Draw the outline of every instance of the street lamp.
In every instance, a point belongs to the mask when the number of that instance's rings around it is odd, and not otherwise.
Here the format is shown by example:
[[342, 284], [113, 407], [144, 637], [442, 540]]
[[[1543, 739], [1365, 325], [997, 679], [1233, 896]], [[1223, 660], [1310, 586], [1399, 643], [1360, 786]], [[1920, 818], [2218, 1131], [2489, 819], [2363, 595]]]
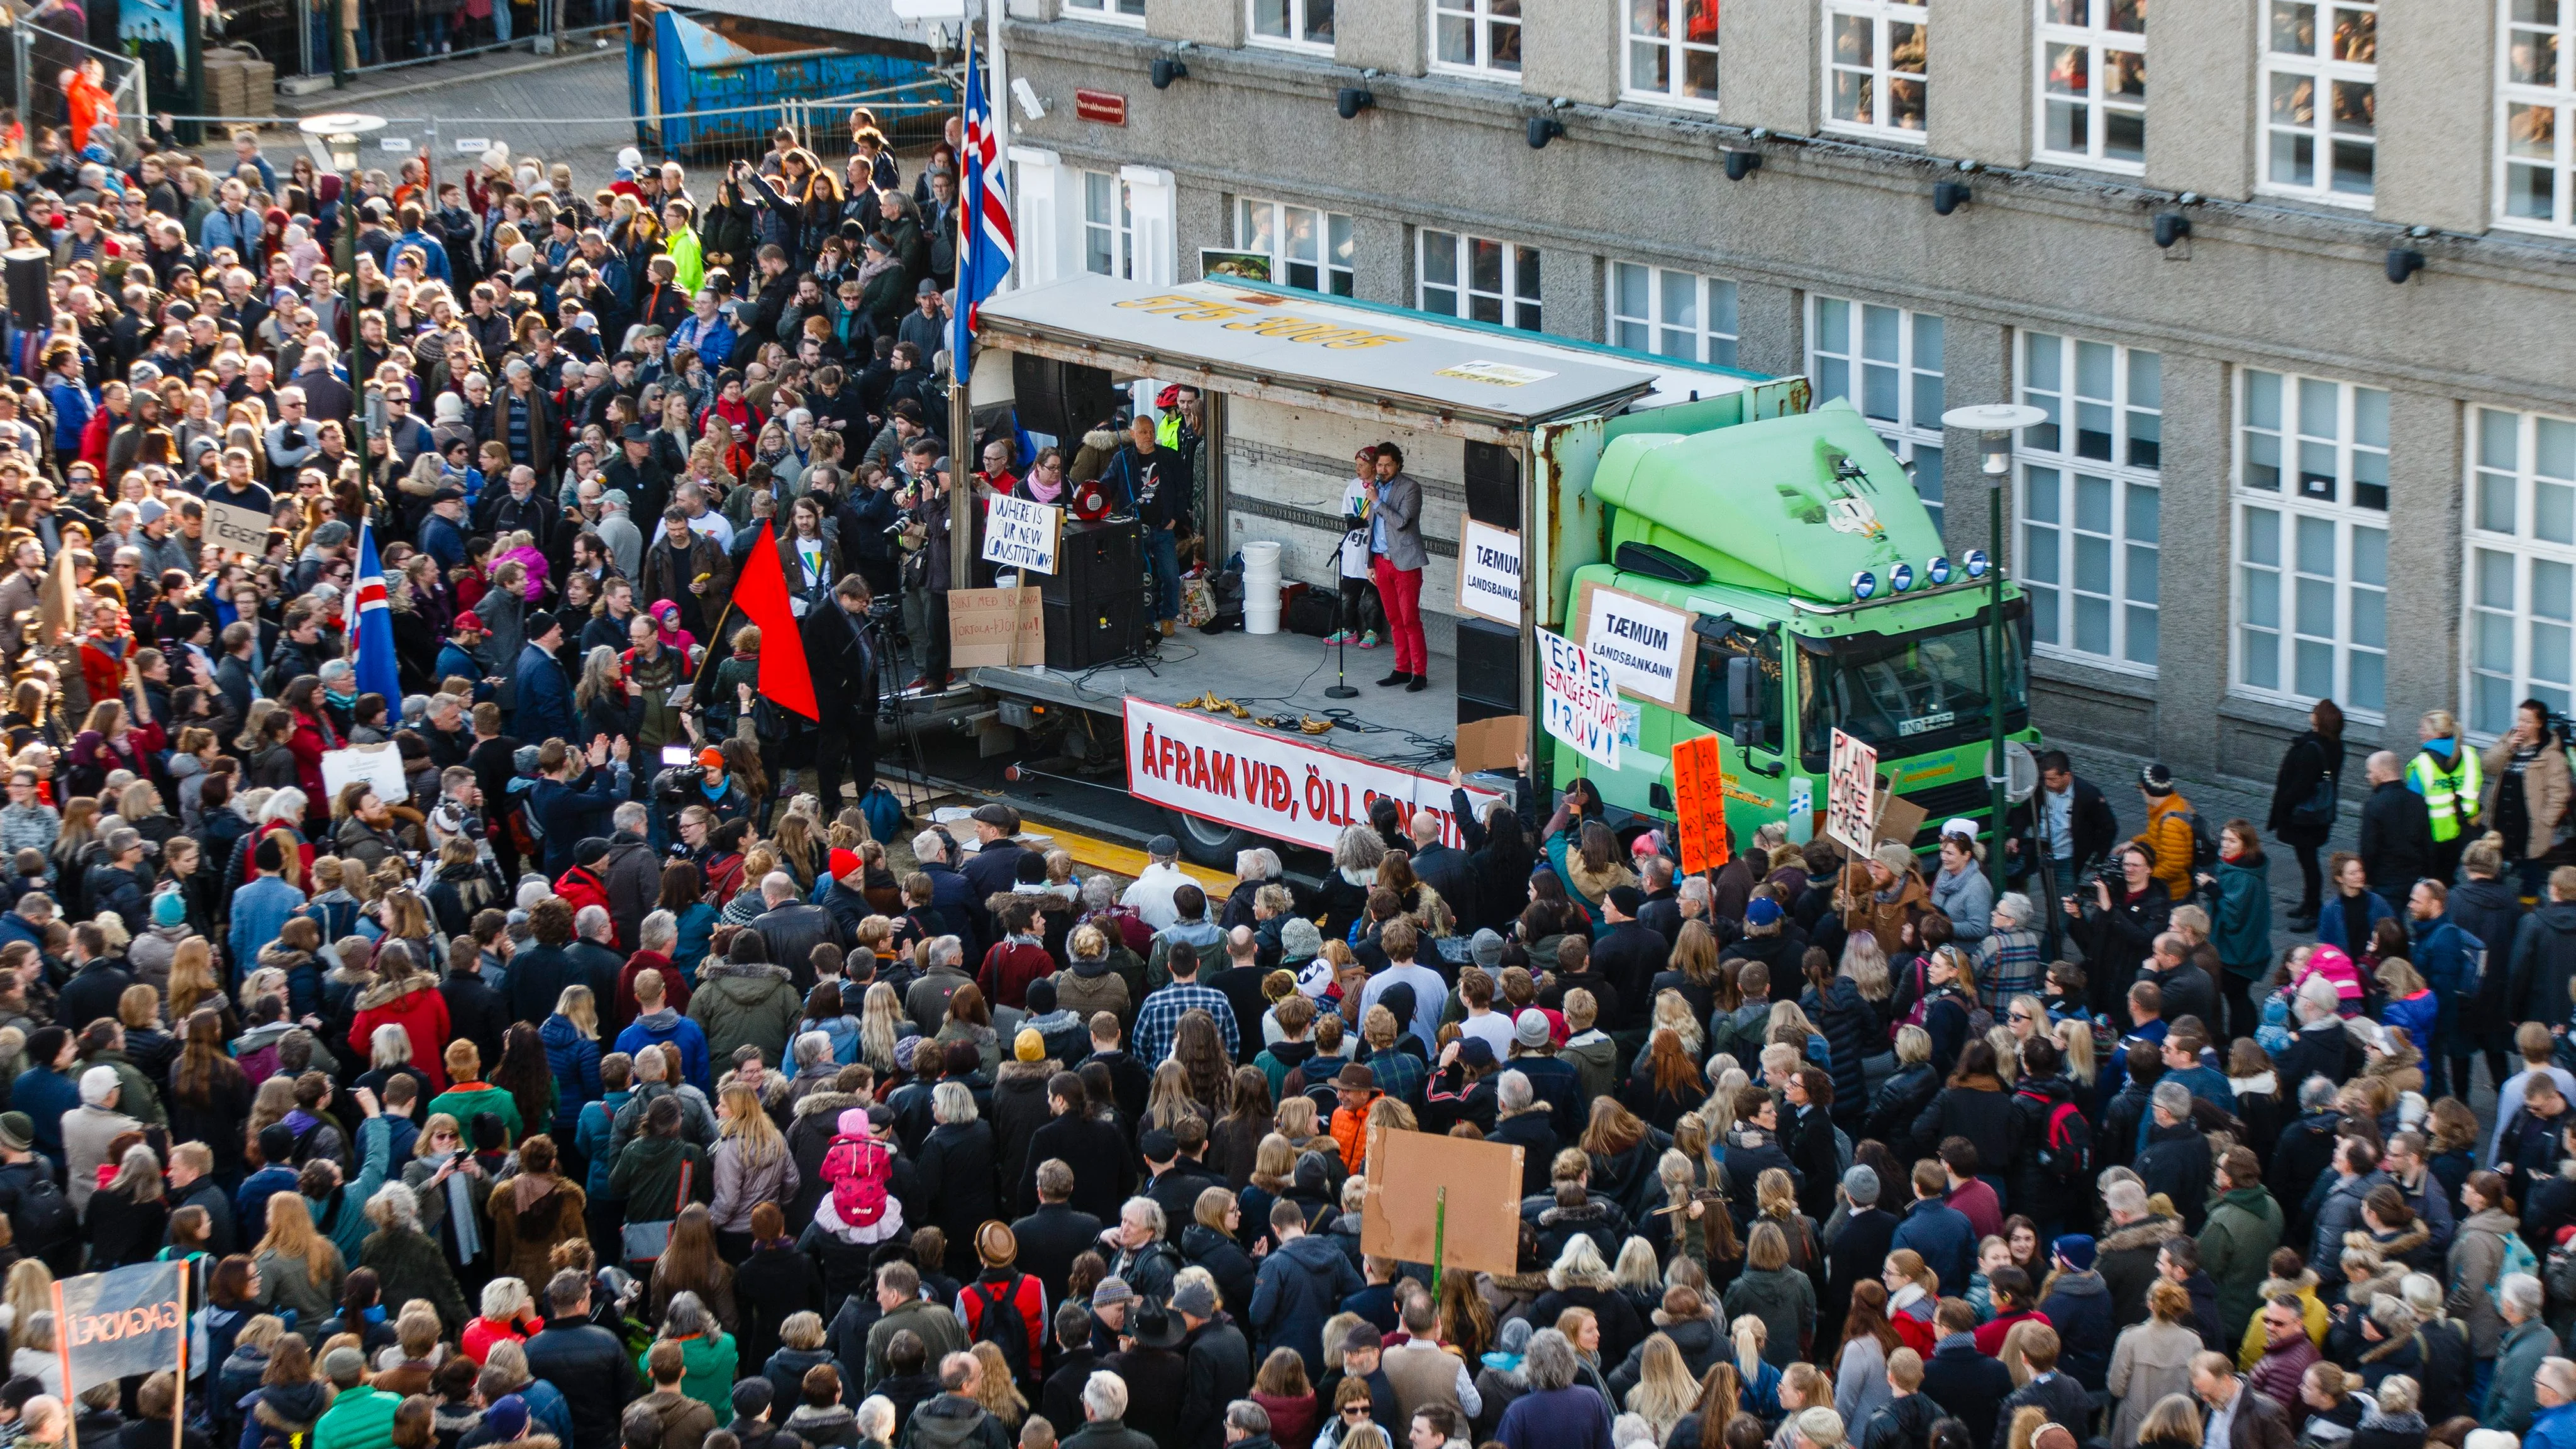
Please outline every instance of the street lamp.
[[355, 268], [359, 167], [364, 137], [387, 126], [385, 118], [371, 114], [346, 112], [309, 117], [298, 126], [315, 161], [343, 180], [334, 245], [334, 267], [345, 290], [345, 309], [350, 322], [348, 378], [355, 402], [350, 419], [350, 448], [364, 476], [368, 468], [365, 435], [365, 371], [360, 309], [361, 298]]
[[[1988, 486], [1989, 545], [1982, 568], [1988, 587], [1988, 618], [1985, 679], [1990, 727], [1990, 751], [1986, 771], [1991, 811], [1989, 873], [1999, 899], [2004, 883], [2004, 845], [2009, 773], [2005, 750], [2005, 729], [2003, 643], [2003, 488], [2010, 471], [2013, 434], [2046, 421], [2048, 414], [2034, 406], [1998, 403], [1951, 409], [1942, 415], [1943, 426], [1979, 434], [1981, 469]], [[1980, 570], [1973, 554], [1968, 562], [1972, 579]]]

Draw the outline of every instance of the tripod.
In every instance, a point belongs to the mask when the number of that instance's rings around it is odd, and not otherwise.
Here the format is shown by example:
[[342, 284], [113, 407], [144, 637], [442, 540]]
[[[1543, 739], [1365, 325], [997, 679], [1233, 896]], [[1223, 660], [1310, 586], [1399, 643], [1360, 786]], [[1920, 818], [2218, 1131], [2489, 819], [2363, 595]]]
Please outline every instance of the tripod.
[[[872, 608], [863, 633], [874, 658], [880, 701], [878, 718], [894, 722], [898, 754], [911, 770], [915, 788], [921, 798], [927, 799], [929, 775], [921, 743], [903, 699], [903, 657], [910, 644], [902, 626], [899, 609], [879, 613]], [[860, 728], [875, 730], [876, 721], [861, 721]], [[907, 814], [919, 804], [918, 799], [905, 802]]]

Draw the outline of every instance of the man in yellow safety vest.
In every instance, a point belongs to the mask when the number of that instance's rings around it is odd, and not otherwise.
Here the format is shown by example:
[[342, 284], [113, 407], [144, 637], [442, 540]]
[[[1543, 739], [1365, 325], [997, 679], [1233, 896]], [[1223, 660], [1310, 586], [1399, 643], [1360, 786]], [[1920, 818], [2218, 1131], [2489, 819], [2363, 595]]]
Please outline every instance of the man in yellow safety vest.
[[2482, 767], [2477, 753], [2464, 748], [2457, 722], [2450, 712], [2435, 709], [2418, 722], [2422, 748], [2407, 764], [2405, 784], [2425, 801], [2435, 844], [2434, 876], [2447, 885], [2455, 878], [2461, 855], [2473, 834], [2483, 793]]

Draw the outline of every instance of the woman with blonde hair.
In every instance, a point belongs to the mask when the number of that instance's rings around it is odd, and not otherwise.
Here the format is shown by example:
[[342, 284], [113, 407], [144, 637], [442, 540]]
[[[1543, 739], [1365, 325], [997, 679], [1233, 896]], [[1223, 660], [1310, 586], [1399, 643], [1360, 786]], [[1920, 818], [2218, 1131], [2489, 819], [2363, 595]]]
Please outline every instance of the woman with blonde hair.
[[0, 1286], [0, 1302], [4, 1300], [10, 1316], [7, 1346], [14, 1352], [32, 1347], [27, 1330], [37, 1313], [50, 1311], [55, 1277], [44, 1261], [27, 1256], [9, 1267], [4, 1286]]
[[1692, 1378], [1675, 1343], [1665, 1332], [1651, 1334], [1642, 1346], [1637, 1383], [1624, 1395], [1625, 1408], [1645, 1419], [1656, 1444], [1662, 1444], [1700, 1397], [1700, 1385]]
[[2122, 1330], [2116, 1338], [2106, 1385], [2118, 1403], [2111, 1434], [2112, 1449], [2132, 1449], [2150, 1437], [2148, 1423], [2150, 1407], [2169, 1395], [2192, 1395], [2190, 1361], [2204, 1349], [2194, 1319], [2191, 1293], [2181, 1285], [2159, 1277], [2150, 1284], [2145, 1298], [2150, 1319]]
[[998, 1346], [990, 1340], [979, 1340], [971, 1349], [981, 1369], [975, 1399], [988, 1413], [1001, 1422], [1005, 1430], [1015, 1435], [1021, 1423], [1027, 1416], [1030, 1404], [1015, 1385], [1010, 1369]]
[[891, 985], [878, 980], [865, 991], [859, 1022], [857, 1059], [871, 1067], [882, 1081], [896, 1070], [896, 1047], [903, 1038], [916, 1034], [916, 1030], [902, 1014], [901, 1001]]
[[265, 1311], [288, 1310], [297, 1331], [310, 1347], [318, 1344], [321, 1326], [337, 1309], [347, 1271], [339, 1249], [315, 1229], [308, 1204], [299, 1192], [274, 1193], [268, 1200], [266, 1233], [251, 1251], [260, 1284], [259, 1305]]
[[736, 1079], [720, 1089], [718, 1104], [718, 1139], [714, 1153], [714, 1195], [710, 1211], [720, 1251], [728, 1261], [741, 1261], [752, 1249], [751, 1215], [759, 1203], [792, 1201], [799, 1184], [799, 1173], [785, 1140], [752, 1087]]

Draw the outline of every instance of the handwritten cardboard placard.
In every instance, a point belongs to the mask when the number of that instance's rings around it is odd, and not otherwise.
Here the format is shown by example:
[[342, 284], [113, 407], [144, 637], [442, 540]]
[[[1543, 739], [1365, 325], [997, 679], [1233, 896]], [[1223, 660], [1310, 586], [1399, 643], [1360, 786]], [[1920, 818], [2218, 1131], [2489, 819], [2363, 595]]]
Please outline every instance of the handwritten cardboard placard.
[[207, 499], [204, 503], [204, 537], [222, 549], [244, 552], [257, 556], [265, 551], [271, 520], [257, 510]]
[[949, 620], [952, 668], [1005, 667], [1043, 663], [1044, 651], [1043, 617], [1038, 589], [1032, 585], [1011, 589], [957, 589], [949, 594]]
[[1725, 787], [1724, 751], [1721, 737], [1713, 733], [1696, 736], [1674, 746], [1671, 757], [1677, 841], [1682, 871], [1692, 875], [1724, 865], [1730, 857], [1725, 822]]
[[1866, 853], [1873, 845], [1876, 810], [1877, 751], [1872, 745], [1838, 729], [1831, 736], [1825, 835], [1856, 853]]
[[399, 803], [409, 799], [410, 791], [398, 749], [389, 742], [354, 746], [322, 752], [321, 765], [326, 793], [336, 798], [340, 790], [349, 783], [366, 781], [386, 803]]
[[1698, 642], [1689, 613], [1626, 592], [1586, 581], [1579, 594], [1572, 636], [1607, 667], [1618, 690], [1633, 698], [1687, 713]]
[[1002, 567], [1052, 575], [1056, 571], [1064, 508], [1031, 500], [997, 495], [987, 501], [986, 529], [981, 558]]

